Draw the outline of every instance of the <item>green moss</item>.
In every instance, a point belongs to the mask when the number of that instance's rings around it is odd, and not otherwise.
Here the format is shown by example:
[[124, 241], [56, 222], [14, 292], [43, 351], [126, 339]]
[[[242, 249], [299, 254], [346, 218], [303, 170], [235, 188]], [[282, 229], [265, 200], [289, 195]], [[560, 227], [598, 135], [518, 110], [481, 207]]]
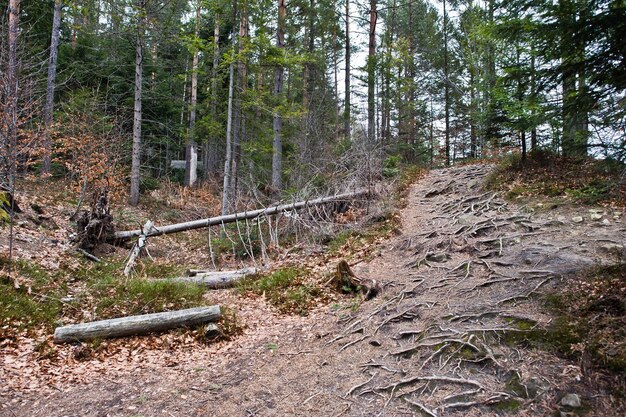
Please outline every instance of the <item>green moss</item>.
[[346, 245], [350, 238], [358, 236], [358, 233], [352, 230], [344, 230], [333, 237], [327, 245], [328, 249], [328, 252], [332, 254], [337, 253]]
[[492, 406], [497, 413], [501, 415], [512, 414], [517, 413], [520, 409], [522, 405], [522, 401], [515, 399], [508, 399], [497, 403]]
[[[96, 312], [94, 319], [105, 319], [127, 315], [157, 312], [197, 306], [206, 304], [202, 297], [203, 288], [192, 284], [174, 283], [163, 280], [148, 280], [140, 276], [131, 278], [124, 277], [122, 273], [123, 266], [122, 262], [85, 263], [76, 271], [62, 270], [51, 273], [31, 263], [20, 260], [14, 263], [15, 270], [25, 281], [21, 289], [15, 289], [12, 284], [6, 280], [0, 282], [0, 323], [9, 324], [14, 327], [31, 328], [42, 326], [51, 328], [62, 319], [71, 320], [73, 316], [78, 320], [83, 320], [80, 311], [92, 311]], [[169, 276], [174, 267], [165, 267], [163, 273]], [[5, 260], [0, 259], [0, 266], [8, 267]], [[69, 293], [73, 295], [72, 299], [62, 301]], [[82, 283], [75, 287], [76, 282]], [[81, 289], [77, 294], [77, 288]]]
[[589, 158], [565, 158], [553, 153], [542, 151], [530, 154], [526, 161], [522, 161], [520, 155], [512, 155], [503, 159], [486, 181], [487, 188], [503, 191], [505, 196], [510, 199], [538, 196], [553, 198], [566, 198], [581, 204], [594, 204], [611, 201], [622, 201], [626, 190], [624, 183], [620, 180], [625, 164], [615, 161], [600, 161]]
[[580, 360], [584, 356], [593, 366], [620, 374], [626, 373], [626, 349], [621, 342], [626, 338], [626, 302], [622, 289], [626, 283], [626, 270], [623, 264], [589, 270], [582, 274], [561, 293], [547, 295], [543, 299], [544, 305], [554, 316], [548, 327], [538, 329], [535, 323], [515, 320], [515, 325], [520, 331], [512, 331], [504, 334], [505, 343], [516, 346], [524, 346], [552, 351], [564, 357], [574, 360]]
[[304, 283], [303, 280], [308, 274], [309, 271], [291, 267], [292, 268], [284, 268], [267, 275], [249, 277], [239, 282], [238, 289], [243, 292], [250, 292], [265, 296], [269, 302], [283, 312], [289, 312], [303, 315], [307, 313], [314, 300], [318, 298], [321, 294], [320, 289], [313, 285]]

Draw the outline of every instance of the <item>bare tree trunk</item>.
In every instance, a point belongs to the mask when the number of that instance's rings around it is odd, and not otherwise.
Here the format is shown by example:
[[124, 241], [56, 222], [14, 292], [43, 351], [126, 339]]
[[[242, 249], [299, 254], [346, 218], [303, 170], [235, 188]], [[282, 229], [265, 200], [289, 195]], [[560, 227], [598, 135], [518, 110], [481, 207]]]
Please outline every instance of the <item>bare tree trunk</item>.
[[231, 204], [231, 197], [230, 193], [231, 189], [231, 170], [233, 153], [232, 150], [232, 130], [233, 108], [234, 80], [235, 76], [234, 71], [235, 45], [235, 33], [233, 30], [232, 37], [232, 59], [229, 68], [229, 84], [227, 117], [226, 138], [226, 148], [224, 172], [223, 190], [222, 209], [221, 214], [225, 215], [230, 212]]
[[[213, 62], [211, 76], [211, 98], [210, 113], [213, 121], [215, 120], [217, 113], [217, 102], [218, 98], [217, 93], [217, 78], [219, 62], [219, 45], [220, 27], [219, 14], [215, 13], [214, 19], [213, 52]], [[217, 158], [216, 145], [217, 138], [213, 137], [210, 137], [205, 144], [204, 155], [203, 153], [204, 169], [205, 169], [204, 174], [205, 179], [216, 172], [218, 160]]]
[[[233, 129], [232, 156], [230, 182], [230, 197], [236, 200], [238, 185], [238, 169], [241, 156], [241, 144], [245, 130], [243, 123], [243, 116], [241, 107], [243, 92], [246, 88], [247, 68], [245, 61], [240, 56], [237, 65], [237, 74], [236, 83], [234, 91], [236, 95], [234, 99]], [[244, 4], [240, 14], [239, 43], [238, 48], [241, 54], [245, 49], [245, 44], [248, 33], [248, 20], [247, 11]]]
[[5, 96], [3, 129], [6, 129], [6, 136], [3, 142], [3, 155], [0, 155], [3, 160], [2, 172], [3, 176], [2, 180], [8, 185], [9, 192], [12, 194], [14, 189], [16, 173], [17, 141], [18, 107], [18, 71], [17, 44], [19, 33], [19, 24], [20, 0], [10, 0], [8, 7], [8, 61], [5, 76]]
[[[189, 120], [188, 143], [186, 147], [185, 168], [185, 172], [184, 185], [188, 187], [192, 187], [196, 184], [197, 178], [197, 145], [195, 138], [194, 130], [196, 118], [197, 92], [198, 86], [198, 69], [199, 51], [195, 48], [193, 55], [192, 65], [191, 86], [190, 111]], [[199, 37], [201, 10], [201, 1], [198, 0], [196, 10], [195, 39]]]
[[[406, 91], [407, 96], [406, 99], [407, 110], [406, 115], [406, 123], [407, 135], [406, 139], [407, 149], [407, 160], [414, 160], [416, 154], [415, 145], [416, 141], [415, 108], [415, 78], [416, 74], [414, 57], [415, 43], [414, 37], [411, 31], [408, 36], [408, 54], [409, 56], [406, 63], [406, 72], [405, 70], [408, 85]], [[412, 3], [409, 2], [408, 7], [408, 15], [409, 27], [413, 27], [413, 10]]]
[[[283, 188], [282, 177], [282, 117], [278, 108], [274, 110], [273, 128], [274, 132], [272, 167], [272, 186], [274, 193], [278, 195]], [[277, 35], [276, 46], [279, 50], [283, 50], [285, 46], [285, 32], [286, 4], [286, 0], [278, 0], [278, 14]], [[279, 99], [283, 90], [284, 74], [284, 67], [280, 64], [275, 67], [274, 86], [274, 96]]]
[[376, 110], [375, 106], [376, 102], [375, 91], [376, 77], [376, 33], [375, 35], [378, 14], [376, 0], [370, 0], [370, 4], [369, 37], [367, 67], [368, 77], [367, 81], [368, 87], [368, 140], [370, 144], [374, 143], [376, 134], [375, 118], [376, 114]]
[[339, 51], [334, 48], [337, 42], [337, 31], [333, 25], [333, 60], [334, 82], [334, 87], [335, 109], [335, 115], [334, 138], [336, 142], [339, 137], [339, 126], [340, 114], [338, 84], [338, 61], [337, 56]]
[[56, 74], [61, 16], [61, 10], [63, 6], [62, 0], [56, 0], [54, 7], [53, 21], [51, 37], [48, 71], [46, 94], [46, 101], [44, 109], [44, 123], [45, 127], [44, 140], [44, 154], [41, 172], [43, 174], [49, 174], [51, 169], [51, 157], [52, 145], [49, 130], [53, 120], [54, 95]]
[[349, 16], [350, 8], [349, 10], [350, 0], [345, 0], [345, 36], [346, 40], [345, 45], [345, 90], [344, 113], [344, 134], [346, 139], [350, 139], [351, 135], [351, 110], [350, 83], [351, 85], [350, 76], [351, 47], [350, 43]]
[[141, 133], [142, 111], [143, 53], [143, 41], [145, 22], [145, 0], [137, 0], [137, 25], [135, 67], [135, 83], [134, 106], [133, 131], [133, 139], [132, 154], [129, 205], [134, 206], [138, 205], [139, 195], [140, 175], [141, 153]]
[[[535, 60], [534, 49], [531, 49], [531, 96], [534, 105], [536, 102], [536, 97], [537, 93], [536, 88]], [[535, 116], [534, 106], [532, 106], [531, 115], [533, 119], [532, 123], [531, 138], [531, 152], [534, 152], [538, 150], [537, 137], [537, 128], [534, 120]]]
[[450, 152], [450, 134], [449, 130], [450, 126], [450, 114], [449, 91], [449, 82], [448, 53], [448, 30], [447, 1], [443, 0], [444, 25], [443, 29], [444, 33], [444, 78], [445, 112], [445, 161], [446, 165], [451, 165]]

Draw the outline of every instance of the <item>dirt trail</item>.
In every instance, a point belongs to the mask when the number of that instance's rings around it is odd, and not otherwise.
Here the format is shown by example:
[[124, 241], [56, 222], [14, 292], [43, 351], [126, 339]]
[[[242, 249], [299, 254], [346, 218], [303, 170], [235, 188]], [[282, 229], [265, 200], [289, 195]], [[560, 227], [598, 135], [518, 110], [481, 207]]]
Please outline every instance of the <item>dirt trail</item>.
[[[537, 211], [505, 202], [496, 194], [482, 190], [481, 183], [492, 167], [486, 164], [437, 170], [412, 188], [402, 215], [402, 234], [382, 248], [378, 257], [354, 268], [357, 275], [375, 278], [383, 284], [382, 294], [353, 311], [349, 308], [326, 307], [305, 318], [277, 317], [216, 351], [170, 368], [163, 365], [119, 375], [102, 369], [102, 377], [86, 385], [70, 387], [60, 392], [15, 397], [11, 407], [0, 410], [6, 416], [379, 416], [447, 415], [472, 416], [506, 413], [537, 416], [558, 413], [558, 402], [565, 393], [579, 394], [588, 415], [623, 415], [624, 405], [615, 403], [595, 376], [583, 375], [579, 366], [543, 351], [507, 344], [507, 336], [526, 329], [546, 326], [551, 318], [542, 312], [534, 296], [566, 283], [567, 275], [581, 268], [616, 260], [610, 252], [626, 244], [625, 225], [610, 212], [593, 222], [587, 209], [565, 211], [545, 209]], [[576, 216], [586, 217], [581, 224], [571, 221]]]

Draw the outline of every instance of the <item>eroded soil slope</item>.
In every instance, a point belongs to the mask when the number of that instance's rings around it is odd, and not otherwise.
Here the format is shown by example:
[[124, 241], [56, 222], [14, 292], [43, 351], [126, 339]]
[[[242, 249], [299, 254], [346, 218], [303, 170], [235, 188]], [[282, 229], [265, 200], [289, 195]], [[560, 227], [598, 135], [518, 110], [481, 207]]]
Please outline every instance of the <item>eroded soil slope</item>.
[[[525, 336], [550, 328], [552, 319], [542, 306], [541, 295], [567, 285], [572, 273], [584, 268], [617, 262], [626, 242], [626, 230], [620, 214], [607, 210], [590, 213], [587, 208], [519, 207], [482, 188], [482, 182], [492, 166], [476, 165], [434, 171], [413, 187], [402, 215], [402, 234], [382, 246], [378, 256], [353, 268], [357, 275], [378, 280], [384, 288], [379, 296], [362, 304], [326, 306], [303, 318], [278, 315], [269, 308], [241, 312], [248, 328], [239, 338], [182, 356], [167, 363], [138, 363], [132, 349], [106, 359], [127, 365], [124, 370], [96, 361], [79, 364], [90, 376], [87, 381], [79, 379], [80, 369], [66, 368], [66, 372], [77, 372], [77, 383], [36, 392], [5, 391], [0, 414], [10, 416], [411, 416], [416, 415], [465, 416], [510, 414], [521, 415], [571, 415], [622, 416], [625, 412], [623, 391], [600, 373], [584, 371], [581, 366], [527, 342]], [[562, 404], [563, 397], [581, 399], [580, 407], [571, 408]]]

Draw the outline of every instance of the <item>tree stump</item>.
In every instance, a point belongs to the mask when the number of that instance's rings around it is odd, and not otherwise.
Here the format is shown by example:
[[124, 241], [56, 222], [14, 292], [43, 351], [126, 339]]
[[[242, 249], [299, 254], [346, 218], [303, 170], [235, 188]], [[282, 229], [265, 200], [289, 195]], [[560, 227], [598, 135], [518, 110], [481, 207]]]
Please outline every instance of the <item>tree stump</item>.
[[338, 264], [332, 278], [329, 282], [336, 291], [344, 293], [362, 293], [367, 301], [368, 300], [376, 296], [380, 290], [380, 286], [376, 280], [370, 279], [364, 279], [357, 277], [351, 269], [349, 265], [345, 260], [341, 260]]
[[76, 220], [77, 228], [77, 236], [76, 240], [78, 247], [90, 252], [99, 244], [109, 240], [111, 236], [115, 233], [113, 222], [108, 203], [108, 197], [106, 189], [95, 194], [89, 211], [85, 210], [81, 211], [77, 216]]

